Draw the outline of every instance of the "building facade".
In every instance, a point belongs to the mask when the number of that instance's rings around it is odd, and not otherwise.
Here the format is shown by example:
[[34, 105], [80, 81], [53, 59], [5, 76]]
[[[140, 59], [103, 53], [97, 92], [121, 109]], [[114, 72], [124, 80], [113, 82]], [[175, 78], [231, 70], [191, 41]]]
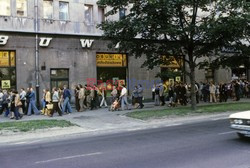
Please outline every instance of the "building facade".
[[[105, 82], [118, 80], [120, 83], [125, 82], [131, 90], [135, 84], [142, 83], [145, 88], [145, 97], [151, 97], [151, 85], [158, 80], [155, 76], [162, 69], [158, 66], [151, 71], [140, 67], [144, 61], [143, 57], [138, 60], [126, 53], [119, 53], [116, 48], [110, 49], [107, 47], [108, 41], [102, 41], [102, 31], [95, 27], [105, 19], [104, 14], [107, 9], [96, 5], [97, 0], [0, 0], [0, 84], [2, 89], [9, 88], [19, 89], [23, 87], [33, 86], [34, 87], [39, 86], [39, 93], [43, 89], [52, 89], [52, 87], [60, 87], [65, 84], [72, 88], [77, 84], [87, 84], [88, 82], [99, 81]], [[217, 81], [226, 82], [231, 80], [232, 72], [229, 68], [229, 70], [221, 70], [212, 72], [209, 77], [210, 70], [197, 70], [197, 81], [206, 81], [208, 77]], [[124, 15], [125, 11], [120, 10], [119, 16], [115, 16], [109, 19], [118, 19]]]

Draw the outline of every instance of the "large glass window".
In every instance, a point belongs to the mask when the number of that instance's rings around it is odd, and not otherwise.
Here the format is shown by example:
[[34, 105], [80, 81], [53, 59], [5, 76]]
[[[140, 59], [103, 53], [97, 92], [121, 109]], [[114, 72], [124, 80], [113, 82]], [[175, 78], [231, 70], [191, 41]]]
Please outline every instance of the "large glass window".
[[69, 70], [67, 69], [51, 69], [50, 78], [51, 76], [51, 90], [54, 87], [59, 88], [63, 88], [64, 84], [65, 85], [69, 86]]
[[16, 0], [16, 4], [17, 16], [22, 17], [27, 17], [27, 0]]
[[85, 19], [86, 23], [92, 23], [93, 21], [93, 5], [85, 5]]
[[53, 0], [44, 0], [43, 3], [43, 17], [46, 19], [53, 19]]
[[0, 51], [0, 77], [1, 83], [0, 81], [1, 89], [16, 89], [16, 67], [15, 69], [16, 63], [16, 59], [15, 52], [13, 51]]
[[62, 20], [69, 20], [69, 3], [67, 2], [59, 2], [59, 19]]
[[0, 15], [9, 16], [10, 16], [11, 13], [10, 8], [10, 0], [0, 0]]

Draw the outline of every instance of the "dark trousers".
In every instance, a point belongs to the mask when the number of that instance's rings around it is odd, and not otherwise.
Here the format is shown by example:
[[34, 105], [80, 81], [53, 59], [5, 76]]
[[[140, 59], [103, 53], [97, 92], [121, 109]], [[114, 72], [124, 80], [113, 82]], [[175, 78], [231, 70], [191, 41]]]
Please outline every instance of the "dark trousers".
[[143, 106], [142, 99], [144, 97], [138, 97], [137, 100], [138, 98], [138, 102], [140, 106], [140, 108], [143, 108], [144, 104]]
[[3, 105], [2, 103], [2, 111], [6, 110], [5, 114], [6, 118], [8, 116], [10, 111], [9, 108], [8, 103], [4, 103]]
[[23, 111], [24, 114], [28, 114], [26, 112], [25, 102], [27, 102], [25, 100], [21, 100], [22, 106], [21, 107]]
[[62, 113], [59, 107], [58, 102], [53, 102], [53, 108], [51, 113], [52, 117], [55, 111], [58, 112], [59, 115], [62, 116]]
[[81, 110], [80, 109], [79, 98], [77, 97], [75, 97], [75, 106], [77, 111]]
[[15, 106], [14, 113], [16, 119], [19, 119], [19, 116], [21, 119], [21, 116], [19, 112], [19, 107], [17, 106], [16, 108]]
[[152, 100], [155, 100], [155, 92], [152, 92]]
[[96, 100], [94, 99], [92, 99], [91, 102], [90, 109], [93, 110], [93, 108], [97, 108]]
[[165, 105], [165, 96], [160, 96], [161, 105], [163, 105], [161, 106]]
[[[28, 113], [29, 101], [26, 101], [27, 105], [27, 107], [24, 113], [26, 116]], [[32, 111], [32, 113], [33, 113], [33, 112]]]

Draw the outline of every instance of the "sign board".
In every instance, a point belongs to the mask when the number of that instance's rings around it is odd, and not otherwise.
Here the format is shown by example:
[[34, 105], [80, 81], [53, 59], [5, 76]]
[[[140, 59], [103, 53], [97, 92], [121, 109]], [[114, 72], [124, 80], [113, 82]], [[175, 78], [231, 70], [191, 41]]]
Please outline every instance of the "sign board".
[[177, 69], [181, 68], [182, 64], [182, 61], [178, 61], [174, 58], [176, 57], [171, 56], [167, 57], [168, 56], [162, 56], [162, 62], [163, 62], [160, 66], [163, 68], [177, 68]]
[[11, 87], [10, 80], [2, 80], [1, 83], [2, 89], [10, 89]]
[[96, 63], [97, 67], [126, 67], [127, 65], [127, 58], [126, 54], [97, 54], [96, 57]]
[[8, 67], [9, 65], [9, 52], [7, 51], [3, 51], [5, 52], [0, 52], [0, 67]]
[[181, 77], [179, 76], [176, 77], [176, 82], [180, 82], [181, 81]]

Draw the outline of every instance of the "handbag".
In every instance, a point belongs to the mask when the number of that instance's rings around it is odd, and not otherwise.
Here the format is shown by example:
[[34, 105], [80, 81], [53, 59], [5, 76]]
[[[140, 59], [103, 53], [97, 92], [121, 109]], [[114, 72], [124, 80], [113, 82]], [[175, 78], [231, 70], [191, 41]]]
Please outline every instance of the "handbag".
[[47, 104], [46, 106], [48, 110], [52, 110], [53, 108], [53, 104]]
[[17, 104], [17, 106], [22, 106], [22, 102], [20, 100]]

